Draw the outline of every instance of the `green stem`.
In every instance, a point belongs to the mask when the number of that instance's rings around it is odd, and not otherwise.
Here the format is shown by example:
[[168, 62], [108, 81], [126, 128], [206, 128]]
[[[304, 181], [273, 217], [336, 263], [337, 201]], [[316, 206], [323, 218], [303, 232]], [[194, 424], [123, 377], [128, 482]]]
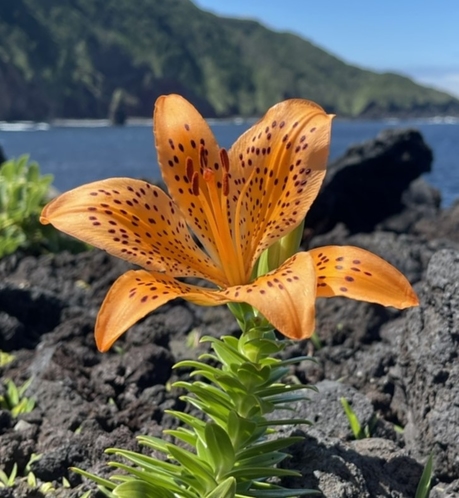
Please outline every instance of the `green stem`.
[[198, 415], [176, 411], [167, 411], [184, 425], [163, 432], [169, 439], [173, 438], [175, 444], [159, 438], [143, 436], [138, 439], [140, 443], [164, 455], [166, 459], [158, 459], [141, 454], [118, 449], [107, 450], [131, 462], [131, 466], [117, 462], [110, 464], [128, 473], [121, 484], [112, 483], [84, 472], [79, 472], [101, 484], [115, 497], [126, 498], [139, 498], [145, 496], [172, 498], [206, 498], [293, 497], [314, 494], [312, 490], [289, 490], [273, 482], [273, 478], [298, 477], [299, 473], [278, 467], [288, 455], [284, 450], [302, 438], [295, 437], [268, 438], [276, 425], [292, 425], [308, 421], [294, 419], [278, 420], [273, 415], [277, 410], [286, 408], [294, 401], [305, 399], [303, 391], [312, 387], [298, 384], [287, 384], [281, 381], [289, 371], [290, 364], [308, 359], [304, 357], [283, 361], [276, 357], [290, 342], [277, 340], [272, 329], [265, 325], [248, 327], [259, 318], [249, 314], [243, 305], [232, 306], [245, 326], [239, 339], [229, 336], [220, 338], [203, 337], [201, 341], [210, 342], [212, 353], [202, 355], [199, 359], [180, 362], [175, 366], [190, 368], [193, 381], [178, 381], [174, 386], [185, 390], [186, 394], [180, 398], [198, 411]]

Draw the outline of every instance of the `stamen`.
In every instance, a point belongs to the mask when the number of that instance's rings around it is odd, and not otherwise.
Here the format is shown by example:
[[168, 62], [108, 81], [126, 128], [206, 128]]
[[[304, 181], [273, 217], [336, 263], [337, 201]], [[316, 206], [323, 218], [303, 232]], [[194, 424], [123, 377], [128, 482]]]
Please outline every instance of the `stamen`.
[[[199, 196], [202, 208], [206, 216], [215, 241], [222, 270], [226, 275], [230, 285], [240, 284], [245, 278], [243, 261], [239, 259], [238, 254], [235, 249], [226, 215], [226, 196], [229, 190], [228, 172], [224, 171], [221, 178], [222, 184], [217, 180], [219, 175], [209, 168], [204, 166], [202, 169], [202, 179], [205, 183], [201, 185]], [[193, 176], [193, 192], [194, 188], [196, 171]]]
[[194, 172], [192, 176], [192, 190], [194, 195], [198, 196], [199, 194], [199, 177], [198, 172]]
[[226, 172], [227, 174], [229, 171], [229, 164], [230, 166], [228, 154], [225, 148], [220, 148], [220, 160], [223, 168]]
[[192, 157], [187, 157], [186, 162], [186, 174], [189, 181], [192, 182], [193, 177], [194, 173], [194, 167], [193, 160], [190, 158]]

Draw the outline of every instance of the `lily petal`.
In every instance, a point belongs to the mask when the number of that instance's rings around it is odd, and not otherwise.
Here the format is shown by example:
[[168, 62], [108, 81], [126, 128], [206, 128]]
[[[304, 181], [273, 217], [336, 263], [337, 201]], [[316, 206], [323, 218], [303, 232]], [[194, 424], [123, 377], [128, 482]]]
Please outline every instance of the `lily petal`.
[[344, 296], [358, 300], [376, 303], [401, 309], [418, 305], [419, 301], [412, 287], [408, 281], [397, 269], [381, 258], [366, 250], [351, 246], [326, 246], [308, 251], [315, 262], [317, 274], [317, 297]]
[[120, 336], [129, 328], [142, 318], [162, 305], [174, 299], [181, 297], [200, 305], [213, 306], [227, 302], [218, 292], [212, 292], [211, 290], [190, 285], [163, 274], [141, 270], [131, 270], [124, 274], [116, 280], [106, 296], [99, 312], [95, 328], [95, 338], [98, 349], [102, 352], [107, 351]]
[[179, 95], [160, 96], [156, 101], [154, 115], [154, 132], [159, 164], [164, 181], [172, 198], [179, 207], [193, 231], [199, 238], [213, 259], [218, 262], [218, 250], [214, 240], [216, 236], [209, 222], [209, 214], [204, 204], [211, 205], [212, 201], [209, 195], [204, 177], [204, 165], [213, 172], [216, 190], [221, 194], [225, 171], [221, 163], [220, 150], [211, 129], [196, 109], [189, 102]]
[[49, 203], [43, 210], [40, 220], [43, 223], [51, 223], [58, 229], [128, 261], [150, 270], [165, 271], [172, 276], [195, 276], [211, 280], [218, 284], [224, 282], [222, 273], [192, 239], [185, 222], [174, 203], [162, 190], [143, 181], [126, 178], [115, 178], [85, 185], [63, 194]]
[[241, 241], [244, 259], [252, 266], [264, 250], [296, 227], [304, 218], [317, 195], [324, 177], [329, 151], [332, 116], [326, 114], [321, 107], [307, 100], [292, 99], [282, 102], [271, 108], [261, 120], [240, 137], [229, 151], [231, 173], [237, 184], [233, 191], [230, 185], [231, 214], [234, 221], [235, 239]]
[[276, 270], [256, 279], [253, 283], [243, 286], [230, 287], [220, 293], [231, 301], [248, 303], [258, 310], [272, 325], [284, 335], [289, 338], [298, 340], [311, 337], [314, 331], [315, 322], [316, 275], [314, 262], [310, 254], [306, 252], [302, 252], [293, 256]]

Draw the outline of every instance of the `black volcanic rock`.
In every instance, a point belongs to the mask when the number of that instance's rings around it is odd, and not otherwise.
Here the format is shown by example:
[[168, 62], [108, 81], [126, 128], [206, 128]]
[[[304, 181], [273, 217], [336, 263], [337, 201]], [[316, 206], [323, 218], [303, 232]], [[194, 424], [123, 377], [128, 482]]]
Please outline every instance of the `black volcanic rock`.
[[459, 316], [457, 312], [459, 308], [459, 251], [445, 249], [436, 253], [431, 259], [420, 295], [421, 305], [408, 313], [405, 327], [401, 337], [398, 365], [402, 387], [406, 394], [408, 422], [404, 433], [407, 446], [416, 456], [427, 456], [432, 452], [434, 456], [435, 469], [437, 477], [450, 481], [459, 477], [459, 463], [457, 457], [459, 450], [459, 407], [457, 401], [459, 397], [459, 364], [457, 360], [459, 353]]
[[444, 210], [439, 214], [434, 223], [433, 224], [431, 219], [427, 218], [422, 219], [417, 222], [414, 228], [414, 233], [421, 235], [430, 240], [437, 238], [444, 238], [459, 242], [459, 201], [456, 201], [452, 206]]
[[410, 225], [426, 214], [426, 209], [431, 214], [436, 214], [440, 203], [440, 197], [433, 188], [422, 182], [412, 187], [412, 182], [431, 170], [433, 156], [431, 150], [425, 143], [420, 132], [411, 129], [399, 130], [384, 130], [374, 139], [352, 147], [340, 158], [329, 165], [324, 184], [318, 198], [309, 212], [306, 225], [317, 233], [327, 232], [338, 223], [343, 223], [351, 233], [372, 231], [383, 221], [400, 214], [408, 207], [423, 206], [409, 221], [400, 222], [403, 230], [394, 231], [406, 231], [406, 224]]

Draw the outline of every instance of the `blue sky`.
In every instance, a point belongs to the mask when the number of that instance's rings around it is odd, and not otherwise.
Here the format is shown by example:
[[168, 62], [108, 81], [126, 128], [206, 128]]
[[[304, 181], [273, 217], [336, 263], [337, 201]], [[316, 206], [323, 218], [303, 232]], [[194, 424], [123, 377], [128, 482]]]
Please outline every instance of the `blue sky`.
[[193, 0], [199, 7], [219, 15], [257, 20], [271, 29], [295, 33], [353, 65], [377, 71], [392, 71], [404, 74], [423, 84], [444, 90], [459, 97], [459, 0], [387, 0], [383, 1], [367, 0], [227, 0]]

